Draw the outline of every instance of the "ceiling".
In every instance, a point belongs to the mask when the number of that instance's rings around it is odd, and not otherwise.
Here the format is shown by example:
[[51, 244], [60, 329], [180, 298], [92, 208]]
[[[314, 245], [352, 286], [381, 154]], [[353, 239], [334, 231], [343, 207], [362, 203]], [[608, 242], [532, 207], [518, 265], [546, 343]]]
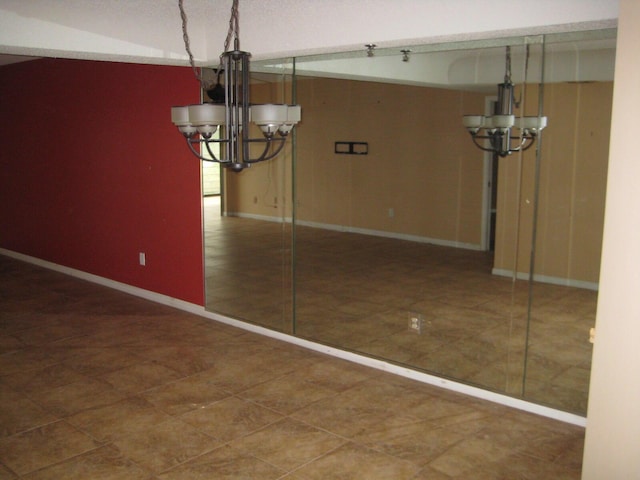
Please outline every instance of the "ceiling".
[[[492, 91], [503, 78], [505, 69], [505, 46], [509, 45], [511, 49], [512, 79], [516, 84], [525, 80], [530, 83], [542, 82], [543, 56], [544, 50], [544, 81], [548, 83], [575, 82], [612, 81], [614, 76], [616, 36], [614, 29], [544, 36], [544, 46], [542, 36], [518, 37], [481, 41], [411, 46], [407, 59], [403, 59], [403, 51], [399, 48], [375, 49], [374, 56], [368, 56], [364, 48], [357, 51], [295, 58], [295, 70], [298, 78], [311, 77], [323, 77], [447, 88], [482, 91]], [[290, 59], [253, 62], [252, 72], [291, 73], [293, 65]]]
[[[363, 0], [280, 0], [276, 2], [261, 0], [240, 0], [240, 30], [243, 49], [252, 52], [254, 60], [360, 49], [367, 43], [376, 43], [380, 48], [528, 34], [608, 28], [616, 26], [619, 0], [537, 0], [534, 5], [528, 0], [511, 0], [506, 10], [503, 0]], [[57, 57], [159, 64], [187, 65], [178, 0], [0, 0], [0, 56], [0, 64], [25, 60], [16, 57]], [[231, 0], [183, 0], [188, 17], [188, 31], [195, 60], [200, 65], [216, 64], [226, 36]], [[474, 11], [464, 12], [472, 4]]]
[[[535, 7], [527, 0], [510, 0], [510, 9], [501, 8], [502, 0], [474, 0], [473, 15], [459, 14], [469, 4], [469, 0], [282, 0], [275, 2], [260, 0], [240, 0], [240, 31], [243, 49], [251, 51], [255, 60], [331, 52], [356, 52], [362, 58], [365, 43], [377, 43], [380, 52], [396, 52], [402, 47], [474, 40], [570, 31], [600, 30], [615, 27], [618, 13], [618, 0], [537, 0]], [[55, 57], [175, 65], [187, 65], [178, 0], [0, 0], [0, 65], [24, 61], [39, 57]], [[227, 31], [231, 0], [184, 0], [190, 44], [197, 64], [204, 66], [216, 65]], [[467, 70], [477, 63], [476, 52], [441, 54], [434, 67], [435, 56], [418, 56], [416, 52], [403, 75], [397, 64], [376, 60], [376, 67], [362, 59], [362, 78], [389, 80], [401, 73], [401, 81], [411, 83], [455, 83], [454, 72]], [[321, 57], [315, 64], [308, 62], [305, 67], [312, 74], [322, 71], [336, 75], [346, 68], [353, 72], [354, 56], [350, 53], [342, 61]], [[444, 72], [446, 64], [447, 78], [437, 78], [424, 72]], [[497, 65], [504, 65], [501, 53], [496, 56]], [[495, 69], [491, 69], [491, 83], [495, 83]]]

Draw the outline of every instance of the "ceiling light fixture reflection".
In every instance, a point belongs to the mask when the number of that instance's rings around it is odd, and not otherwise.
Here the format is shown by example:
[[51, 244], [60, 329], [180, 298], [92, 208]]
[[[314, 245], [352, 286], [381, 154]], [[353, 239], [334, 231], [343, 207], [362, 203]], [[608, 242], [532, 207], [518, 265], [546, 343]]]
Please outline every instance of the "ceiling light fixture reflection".
[[[516, 118], [513, 112], [514, 102], [514, 86], [511, 80], [511, 56], [510, 47], [506, 46], [506, 64], [504, 82], [498, 85], [498, 95], [494, 115], [490, 116], [474, 115], [465, 115], [462, 123], [470, 134], [475, 145], [482, 150], [492, 152], [502, 157], [510, 155], [515, 152], [525, 151], [534, 144], [539, 132], [547, 126], [547, 116], [529, 116]], [[478, 140], [488, 140], [489, 146], [482, 145]]]

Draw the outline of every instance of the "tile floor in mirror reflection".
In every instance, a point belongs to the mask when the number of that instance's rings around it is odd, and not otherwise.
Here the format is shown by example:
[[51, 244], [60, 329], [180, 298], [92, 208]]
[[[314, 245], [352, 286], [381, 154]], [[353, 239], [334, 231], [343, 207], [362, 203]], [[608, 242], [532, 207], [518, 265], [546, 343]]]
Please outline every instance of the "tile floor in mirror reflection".
[[465, 396], [316, 353], [0, 255], [0, 479], [124, 479], [128, 480], [219, 479], [432, 479], [579, 479], [585, 429]]
[[[307, 227], [296, 227], [295, 264], [295, 283], [291, 271], [291, 224], [236, 217], [219, 217], [219, 204], [213, 198], [205, 205], [205, 256], [207, 304], [210, 310], [318, 342], [381, 359], [581, 415], [586, 414], [592, 347], [589, 341], [589, 330], [595, 323], [597, 291], [535, 282], [530, 291], [529, 282], [493, 275], [491, 253]], [[421, 320], [420, 334], [408, 328], [410, 316]], [[292, 287], [295, 291], [295, 322], [293, 310]], [[529, 295], [532, 299], [529, 319]]]

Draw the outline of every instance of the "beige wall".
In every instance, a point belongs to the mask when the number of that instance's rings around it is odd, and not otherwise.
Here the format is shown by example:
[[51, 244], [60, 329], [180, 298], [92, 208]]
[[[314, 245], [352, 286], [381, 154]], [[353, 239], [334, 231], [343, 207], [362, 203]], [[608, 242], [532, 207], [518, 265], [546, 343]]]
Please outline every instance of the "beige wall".
[[[300, 80], [298, 88], [298, 102], [304, 106], [303, 122], [298, 131], [297, 163], [298, 219], [305, 222], [413, 236], [469, 245], [479, 246], [481, 240], [483, 155], [472, 145], [460, 123], [464, 111], [483, 111], [484, 95], [431, 88], [331, 79]], [[343, 155], [334, 153], [335, 141], [353, 141], [368, 142], [369, 155]]]
[[[601, 249], [607, 170], [611, 107], [613, 84], [609, 82], [595, 83], [566, 83], [544, 85], [544, 113], [549, 119], [549, 126], [543, 131], [538, 210], [535, 274], [559, 280], [568, 280], [578, 285], [585, 283], [596, 285], [599, 279], [599, 262]], [[500, 160], [498, 187], [498, 217], [495, 268], [506, 271], [513, 271], [515, 261], [517, 272], [529, 273], [535, 197], [535, 152], [532, 148], [521, 157], [516, 155]], [[526, 115], [536, 114], [538, 96], [535, 88], [528, 88]]]
[[620, 479], [640, 479], [640, 309], [638, 298], [640, 290], [640, 214], [640, 195], [638, 187], [640, 176], [640, 164], [638, 150], [637, 114], [640, 110], [640, 58], [637, 53], [640, 42], [640, 3], [636, 0], [621, 0], [618, 36], [613, 107], [601, 273], [601, 287], [599, 296], [588, 410], [583, 469], [583, 480]]

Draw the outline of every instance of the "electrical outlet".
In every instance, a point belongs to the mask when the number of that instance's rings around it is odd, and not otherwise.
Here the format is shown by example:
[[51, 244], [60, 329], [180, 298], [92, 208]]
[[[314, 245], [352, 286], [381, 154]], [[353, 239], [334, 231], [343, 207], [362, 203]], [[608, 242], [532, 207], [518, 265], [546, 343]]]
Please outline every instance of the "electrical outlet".
[[146, 254], [143, 252], [139, 252], [139, 265], [144, 266], [146, 266]]
[[424, 316], [421, 314], [413, 312], [409, 312], [408, 321], [408, 331], [412, 333], [418, 334], [422, 334], [424, 330], [425, 324]]
[[389, 218], [394, 218], [395, 214], [394, 208], [389, 208], [388, 210], [388, 214]]

